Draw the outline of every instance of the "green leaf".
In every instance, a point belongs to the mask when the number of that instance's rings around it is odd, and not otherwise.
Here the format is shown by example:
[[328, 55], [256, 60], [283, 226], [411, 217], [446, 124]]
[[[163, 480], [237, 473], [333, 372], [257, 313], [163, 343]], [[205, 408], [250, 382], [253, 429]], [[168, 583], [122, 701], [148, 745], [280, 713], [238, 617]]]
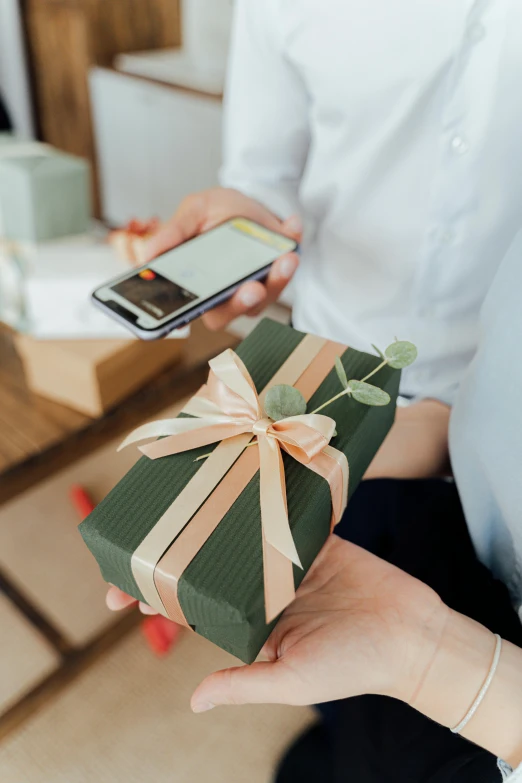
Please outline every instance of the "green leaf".
[[354, 399], [363, 404], [370, 406], [384, 406], [389, 404], [391, 399], [388, 393], [378, 387], [372, 385], [361, 381], [351, 380], [349, 383], [352, 393]]
[[403, 369], [414, 363], [418, 354], [416, 346], [410, 342], [404, 341], [398, 341], [390, 345], [386, 350], [386, 358], [388, 361], [389, 366], [395, 369]]
[[347, 389], [348, 385], [348, 381], [346, 373], [340, 357], [335, 357], [335, 370], [343, 388], [343, 389]]
[[293, 387], [288, 385], [278, 385], [271, 388], [268, 392], [265, 399], [265, 412], [268, 417], [276, 421], [289, 417], [299, 415], [306, 413], [307, 404], [301, 392]]
[[378, 354], [383, 360], [386, 360], [386, 356], [385, 355], [380, 348], [379, 348], [374, 344], [372, 344], [372, 347]]

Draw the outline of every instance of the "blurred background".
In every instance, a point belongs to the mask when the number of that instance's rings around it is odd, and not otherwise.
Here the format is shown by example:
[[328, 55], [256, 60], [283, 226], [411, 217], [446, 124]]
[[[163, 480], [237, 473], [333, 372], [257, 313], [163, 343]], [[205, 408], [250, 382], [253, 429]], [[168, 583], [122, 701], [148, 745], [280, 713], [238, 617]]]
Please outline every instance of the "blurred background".
[[[194, 717], [189, 710], [189, 695], [204, 674], [232, 663], [224, 652], [166, 622], [143, 618], [134, 610], [116, 617], [104, 607], [105, 586], [76, 529], [78, 522], [121, 478], [136, 458], [132, 452], [114, 455], [122, 435], [146, 419], [174, 414], [207, 377], [207, 360], [242, 337], [253, 324], [241, 321], [222, 334], [208, 333], [201, 324], [160, 343], [142, 344], [89, 305], [89, 293], [98, 285], [139, 261], [145, 239], [189, 192], [217, 185], [221, 156], [222, 103], [233, 0], [0, 0], [0, 779], [5, 783], [102, 783], [142, 781], [146, 775], [158, 783], [195, 781], [268, 783], [280, 752], [311, 718], [309, 710], [262, 706]], [[279, 304], [271, 315], [287, 321], [289, 309]]]

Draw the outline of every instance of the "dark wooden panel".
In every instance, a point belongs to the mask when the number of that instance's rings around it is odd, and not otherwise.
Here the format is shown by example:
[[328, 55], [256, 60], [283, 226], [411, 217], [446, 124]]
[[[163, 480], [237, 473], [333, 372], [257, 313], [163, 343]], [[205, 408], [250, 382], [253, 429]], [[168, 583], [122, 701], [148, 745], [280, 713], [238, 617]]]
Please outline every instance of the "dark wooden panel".
[[93, 146], [87, 78], [88, 67], [92, 60], [89, 25], [85, 9], [77, 4], [61, 2], [44, 2], [40, 0], [32, 0], [27, 7], [27, 27], [35, 84], [35, 96], [42, 135], [43, 139], [68, 152], [86, 157], [93, 160]]
[[180, 44], [180, 24], [179, 5], [175, 0], [105, 0], [91, 0], [92, 54], [97, 64], [111, 66], [115, 53], [121, 52], [147, 50], [175, 46]]
[[88, 158], [93, 165], [95, 206], [98, 215], [98, 194], [95, 153], [87, 76], [90, 65], [110, 65], [116, 53], [176, 46], [181, 42], [179, 0], [24, 0], [24, 15], [37, 116], [42, 138], [61, 150]]

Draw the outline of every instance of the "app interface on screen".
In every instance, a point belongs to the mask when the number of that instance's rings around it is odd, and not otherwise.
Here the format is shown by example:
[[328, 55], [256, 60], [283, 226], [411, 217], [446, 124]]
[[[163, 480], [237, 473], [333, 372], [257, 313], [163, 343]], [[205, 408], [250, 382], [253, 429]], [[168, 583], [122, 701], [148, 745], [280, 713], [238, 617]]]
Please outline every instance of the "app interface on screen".
[[159, 322], [167, 320], [175, 313], [179, 314], [199, 300], [207, 299], [266, 266], [284, 253], [293, 249], [295, 243], [244, 220], [239, 219], [230, 222], [179, 247], [156, 259], [146, 268], [112, 286], [111, 290]]

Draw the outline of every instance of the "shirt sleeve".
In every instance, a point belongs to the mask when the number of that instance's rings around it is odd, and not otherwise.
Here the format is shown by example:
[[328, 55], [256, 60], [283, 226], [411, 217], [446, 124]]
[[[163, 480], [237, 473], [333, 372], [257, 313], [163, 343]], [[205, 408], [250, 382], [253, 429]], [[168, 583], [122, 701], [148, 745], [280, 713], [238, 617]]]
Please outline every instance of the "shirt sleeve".
[[236, 0], [225, 102], [224, 143], [224, 161], [220, 178], [222, 186], [234, 188], [260, 201], [283, 219], [298, 211], [298, 188], [306, 160], [309, 144], [308, 106], [306, 90], [301, 78], [283, 50], [284, 34], [278, 0]]
[[[505, 783], [522, 783], [522, 765], [519, 767], [510, 774], [507, 775], [507, 778], [504, 774], [504, 779]], [[502, 767], [500, 767], [500, 768], [502, 772]]]

